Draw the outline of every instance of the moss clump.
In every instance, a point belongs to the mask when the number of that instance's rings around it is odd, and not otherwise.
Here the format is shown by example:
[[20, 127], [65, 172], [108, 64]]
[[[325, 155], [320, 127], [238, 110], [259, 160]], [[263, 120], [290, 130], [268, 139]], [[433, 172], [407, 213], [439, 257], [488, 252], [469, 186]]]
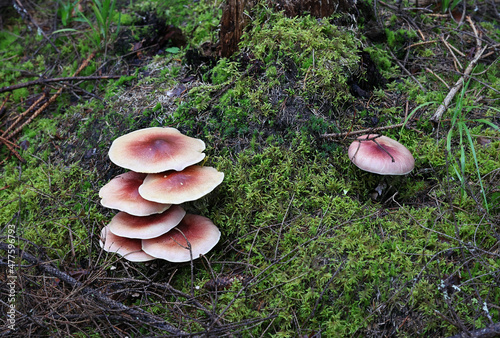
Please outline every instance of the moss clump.
[[307, 93], [317, 95], [324, 95], [329, 97], [333, 104], [342, 104], [350, 98], [349, 89], [346, 83], [349, 76], [356, 68], [359, 58], [357, 54], [359, 43], [352, 32], [334, 25], [326, 18], [320, 20], [310, 16], [287, 18], [281, 13], [270, 13], [255, 22], [251, 30], [243, 36], [241, 46], [254, 54], [257, 59], [263, 60], [266, 64], [280, 69], [280, 76], [286, 76], [291, 80], [299, 81]]

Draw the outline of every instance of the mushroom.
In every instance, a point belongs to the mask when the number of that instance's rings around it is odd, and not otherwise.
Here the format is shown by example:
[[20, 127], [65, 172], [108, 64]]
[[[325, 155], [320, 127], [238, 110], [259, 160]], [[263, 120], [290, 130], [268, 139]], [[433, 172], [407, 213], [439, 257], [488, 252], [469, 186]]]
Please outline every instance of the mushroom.
[[114, 178], [100, 189], [99, 196], [101, 199], [101, 204], [105, 207], [122, 211], [135, 216], [145, 216], [158, 213], [162, 213], [170, 207], [170, 204], [163, 204], [146, 200], [139, 194], [138, 189], [143, 182], [147, 174], [143, 173], [139, 173], [132, 171], [114, 177]]
[[187, 213], [178, 226], [161, 236], [156, 238], [142, 240], [142, 250], [153, 257], [164, 259], [173, 262], [187, 262], [199, 258], [199, 256], [207, 253], [216, 245], [220, 238], [221, 233], [211, 220], [202, 216]]
[[161, 173], [147, 175], [143, 183], [139, 188], [139, 193], [144, 199], [158, 203], [173, 204], [180, 204], [187, 201], [192, 201], [202, 197], [210, 192], [224, 180], [224, 173], [218, 171], [212, 167], [205, 167], [194, 165], [180, 171], [168, 171]]
[[356, 166], [365, 171], [382, 175], [405, 175], [412, 171], [414, 167], [414, 158], [408, 149], [398, 142], [388, 137], [374, 134], [368, 134], [360, 137], [349, 146], [348, 155], [351, 160]]
[[103, 250], [116, 253], [122, 256], [128, 260], [134, 262], [143, 262], [153, 260], [156, 258], [149, 255], [142, 250], [142, 246], [141, 239], [134, 239], [122, 237], [116, 235], [109, 231], [109, 226], [107, 226], [102, 229], [101, 234], [100, 245]]
[[[375, 134], [369, 134], [361, 136], [351, 144], [348, 150], [348, 155], [351, 161], [359, 168], [365, 171], [381, 175], [403, 175], [407, 174], [413, 170], [415, 161], [412, 155], [408, 149], [398, 142], [388, 137]], [[383, 191], [387, 186], [383, 179], [375, 189], [372, 198], [375, 199], [380, 195], [381, 196]]]
[[205, 143], [201, 140], [181, 134], [177, 129], [173, 128], [152, 127], [135, 131], [117, 138], [113, 142], [109, 151], [109, 156], [112, 162], [121, 167], [143, 173], [157, 173], [169, 170], [175, 170], [179, 171], [189, 166], [200, 162], [206, 156], [203, 152], [205, 148]]
[[179, 206], [173, 206], [161, 214], [156, 214], [140, 217], [131, 215], [124, 212], [120, 212], [114, 216], [108, 226], [110, 231], [117, 236], [141, 239], [148, 239], [160, 236], [171, 230], [173, 228], [178, 225], [185, 215], [186, 213], [184, 209]]

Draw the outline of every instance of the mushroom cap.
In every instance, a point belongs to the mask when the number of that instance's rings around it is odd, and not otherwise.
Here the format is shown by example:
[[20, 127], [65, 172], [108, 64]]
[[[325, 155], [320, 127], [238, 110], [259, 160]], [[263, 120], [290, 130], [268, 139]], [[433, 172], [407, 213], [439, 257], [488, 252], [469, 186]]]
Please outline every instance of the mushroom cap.
[[171, 262], [187, 262], [191, 260], [190, 250], [188, 248], [188, 241], [191, 247], [192, 259], [197, 259], [200, 255], [205, 254], [211, 250], [216, 245], [220, 238], [221, 234], [219, 230], [210, 219], [202, 216], [191, 214], [187, 214], [179, 225], [167, 233], [157, 238], [142, 240], [142, 248], [145, 252], [154, 257], [164, 259]]
[[99, 196], [101, 199], [101, 204], [105, 207], [122, 211], [135, 216], [145, 216], [158, 213], [162, 213], [170, 207], [170, 204], [162, 204], [146, 200], [139, 194], [138, 189], [143, 182], [147, 174], [143, 173], [139, 173], [132, 171], [114, 177], [114, 178], [100, 189]]
[[134, 262], [143, 262], [153, 260], [156, 258], [145, 253], [142, 249], [142, 244], [140, 239], [134, 239], [122, 237], [116, 235], [109, 231], [109, 226], [107, 226], [102, 229], [101, 234], [100, 245], [103, 250], [116, 253], [122, 256], [128, 260]]
[[377, 137], [375, 140], [362, 141], [373, 138], [380, 135], [374, 134], [368, 134], [360, 137], [350, 145], [348, 152], [348, 156], [355, 165], [361, 169], [373, 173], [384, 175], [403, 175], [412, 171], [414, 167], [414, 158], [408, 149], [398, 142], [388, 137], [384, 136]]
[[148, 174], [143, 183], [139, 188], [139, 193], [144, 199], [160, 203], [175, 204], [180, 204], [187, 201], [192, 201], [202, 197], [210, 192], [224, 180], [224, 173], [218, 171], [212, 167], [205, 167], [194, 165], [180, 171], [168, 171], [156, 174]]
[[175, 170], [179, 171], [190, 165], [200, 162], [205, 156], [203, 152], [205, 148], [205, 144], [202, 140], [190, 137], [182, 134], [175, 128], [152, 127], [135, 131], [117, 138], [113, 142], [110, 148], [109, 153], [110, 160], [117, 165], [137, 172], [148, 173], [157, 173], [169, 170]]
[[114, 216], [108, 226], [110, 231], [117, 236], [140, 239], [147, 239], [157, 237], [169, 231], [176, 226], [177, 226], [186, 214], [185, 210], [179, 206], [175, 205], [164, 212], [160, 214], [155, 214], [141, 217], [128, 214], [124, 212], [120, 212]]

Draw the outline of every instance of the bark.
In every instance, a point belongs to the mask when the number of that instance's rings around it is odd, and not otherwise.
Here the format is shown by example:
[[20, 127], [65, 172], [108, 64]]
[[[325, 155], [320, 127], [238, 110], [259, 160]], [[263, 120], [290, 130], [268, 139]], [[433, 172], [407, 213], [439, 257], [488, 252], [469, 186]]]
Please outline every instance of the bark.
[[288, 17], [293, 17], [308, 14], [320, 18], [329, 16], [336, 12], [345, 12], [350, 10], [354, 6], [351, 0], [324, 0], [320, 1], [316, 0], [279, 0], [275, 1], [277, 10], [284, 10], [285, 15]]
[[244, 27], [248, 24], [249, 18], [244, 15], [244, 11], [251, 9], [252, 5], [254, 5], [254, 0], [227, 0], [224, 6], [221, 21], [219, 49], [219, 55], [222, 57], [228, 57], [235, 53], [238, 49], [238, 45], [242, 36]]
[[[251, 17], [252, 9], [256, 5], [256, 0], [227, 0], [224, 6], [220, 26], [218, 54], [222, 57], [229, 57], [238, 51], [238, 46], [244, 29], [250, 22], [251, 18], [243, 13], [247, 11]], [[338, 11], [347, 12], [354, 8], [354, 0], [324, 0], [320, 1], [314, 0], [269, 0], [269, 6], [274, 8], [275, 11], [284, 11], [285, 16], [292, 17], [309, 14], [318, 18], [327, 17]]]

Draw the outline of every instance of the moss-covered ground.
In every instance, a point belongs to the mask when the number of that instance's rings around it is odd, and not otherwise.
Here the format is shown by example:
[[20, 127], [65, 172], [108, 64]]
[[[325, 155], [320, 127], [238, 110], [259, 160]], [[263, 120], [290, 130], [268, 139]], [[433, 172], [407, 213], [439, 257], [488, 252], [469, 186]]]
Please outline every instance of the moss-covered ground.
[[[42, 0], [24, 4], [32, 20], [9, 7], [0, 32], [0, 88], [35, 80], [72, 76], [93, 51], [98, 51], [79, 76], [117, 75], [121, 78], [38, 84], [1, 92], [0, 139], [17, 118], [44, 93], [52, 96], [63, 84], [67, 84], [60, 96], [31, 121], [29, 112], [20, 120], [26, 124], [8, 143], [23, 161], [4, 145], [0, 148], [1, 328], [1, 336], [154, 336], [175, 334], [90, 296], [86, 286], [125, 306], [143, 310], [187, 334], [207, 336], [354, 337], [443, 337], [497, 325], [500, 321], [500, 67], [498, 63], [499, 26], [488, 0], [472, 13], [471, 1], [463, 1], [456, 7], [471, 17], [460, 19], [456, 11], [422, 10], [404, 1], [400, 11], [395, 1], [359, 0], [356, 12], [318, 19], [307, 15], [289, 18], [262, 0], [246, 15], [251, 19], [241, 41], [239, 52], [229, 58], [217, 57], [218, 32], [223, 0], [121, 2], [106, 19], [110, 30], [101, 30], [89, 3], [80, 9], [94, 27], [71, 12], [72, 1], [48, 2]], [[212, 251], [191, 263], [175, 264], [159, 260], [147, 263], [132, 263], [115, 254], [104, 252], [99, 245], [99, 232], [116, 213], [99, 205], [99, 188], [124, 170], [111, 163], [106, 154], [112, 141], [125, 133], [150, 126], [170, 126], [207, 143], [205, 164], [225, 173], [224, 182], [205, 198], [183, 205], [188, 211], [209, 217], [221, 229], [222, 239]], [[348, 158], [347, 149], [359, 130], [387, 127], [382, 133], [403, 143], [415, 156], [415, 170], [402, 177], [384, 177], [359, 170]], [[483, 55], [439, 121], [431, 121], [432, 116], [482, 47]], [[48, 265], [82, 284], [68, 282], [42, 268]], [[180, 30], [185, 43], [175, 43], [172, 26]], [[38, 258], [38, 262], [28, 261], [16, 247]], [[39, 34], [33, 22], [42, 27], [47, 37]], [[349, 132], [353, 135], [326, 135]]]

